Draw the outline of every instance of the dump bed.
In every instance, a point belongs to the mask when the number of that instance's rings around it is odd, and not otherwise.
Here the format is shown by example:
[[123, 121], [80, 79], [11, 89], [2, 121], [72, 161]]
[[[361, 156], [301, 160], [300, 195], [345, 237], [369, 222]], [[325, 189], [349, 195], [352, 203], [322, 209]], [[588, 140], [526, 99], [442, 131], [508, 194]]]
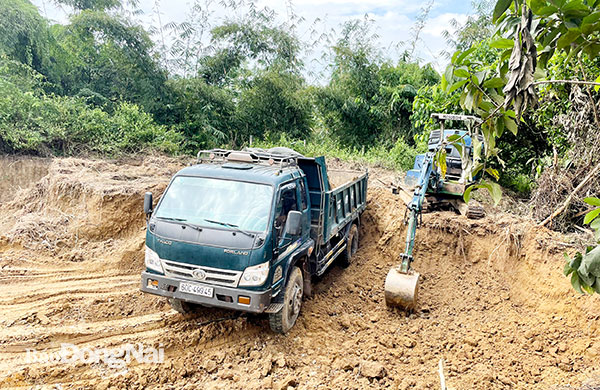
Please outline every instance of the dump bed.
[[308, 188], [311, 206], [311, 237], [322, 246], [326, 243], [352, 220], [356, 219], [361, 212], [366, 208], [367, 184], [368, 171], [336, 170], [327, 170], [324, 157], [299, 158], [298, 163], [300, 167], [307, 176]]

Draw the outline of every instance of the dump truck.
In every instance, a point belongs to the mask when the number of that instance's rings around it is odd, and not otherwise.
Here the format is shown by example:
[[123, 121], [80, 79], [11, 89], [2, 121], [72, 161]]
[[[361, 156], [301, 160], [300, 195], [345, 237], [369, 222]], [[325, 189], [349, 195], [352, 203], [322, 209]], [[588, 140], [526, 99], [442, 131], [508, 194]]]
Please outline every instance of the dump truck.
[[311, 282], [326, 271], [336, 259], [344, 266], [349, 265], [358, 247], [361, 216], [366, 206], [368, 171], [327, 170], [324, 157], [307, 158], [287, 148], [274, 148], [269, 150], [251, 149], [239, 151], [215, 149], [199, 152], [197, 163], [176, 173], [155, 207], [151, 193], [145, 193], [144, 206], [147, 222], [145, 256], [145, 269], [141, 276], [141, 291], [165, 297], [173, 308], [182, 313], [189, 313], [199, 305], [253, 313], [268, 313], [271, 328], [276, 332], [286, 333], [294, 324], [300, 312], [303, 298], [310, 295]]

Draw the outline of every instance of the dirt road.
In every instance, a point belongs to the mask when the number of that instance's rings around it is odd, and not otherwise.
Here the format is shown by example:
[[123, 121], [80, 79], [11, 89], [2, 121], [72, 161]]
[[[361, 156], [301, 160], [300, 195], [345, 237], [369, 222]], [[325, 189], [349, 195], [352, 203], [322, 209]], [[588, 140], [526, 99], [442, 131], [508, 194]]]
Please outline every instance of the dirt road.
[[[38, 170], [30, 185], [0, 205], [0, 388], [36, 388], [217, 388], [228, 389], [299, 388], [410, 388], [437, 389], [441, 385], [437, 366], [443, 358], [446, 384], [453, 389], [547, 389], [596, 383], [600, 372], [600, 298], [579, 296], [561, 274], [563, 252], [573, 250], [572, 238], [560, 236], [509, 215], [496, 214], [474, 222], [449, 212], [426, 214], [418, 234], [415, 267], [424, 275], [418, 311], [409, 315], [385, 307], [382, 288], [387, 271], [403, 248], [403, 203], [373, 179], [361, 234], [361, 245], [355, 262], [347, 269], [335, 267], [314, 286], [315, 296], [304, 304], [298, 324], [285, 336], [270, 333], [265, 318], [209, 309], [188, 317], [175, 313], [159, 298], [139, 292], [139, 274], [143, 266], [144, 220], [141, 210], [142, 196], [147, 189], [160, 194], [172, 174], [183, 165], [181, 161], [151, 158], [141, 162], [114, 162], [65, 159], [48, 162], [48, 174], [40, 180]], [[163, 364], [132, 362], [124, 366], [100, 361], [62, 363], [45, 361], [63, 348], [97, 350], [122, 347], [128, 343], [164, 350]]]

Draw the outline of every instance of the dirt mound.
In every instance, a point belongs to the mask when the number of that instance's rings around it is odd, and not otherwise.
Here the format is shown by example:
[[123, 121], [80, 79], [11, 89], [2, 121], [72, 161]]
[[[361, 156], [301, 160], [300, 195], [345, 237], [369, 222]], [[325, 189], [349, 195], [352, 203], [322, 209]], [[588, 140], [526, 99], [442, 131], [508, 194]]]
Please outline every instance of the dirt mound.
[[27, 158], [6, 156], [0, 156], [0, 165], [2, 168], [2, 172], [0, 172], [0, 204], [9, 200], [21, 189], [29, 187], [31, 184], [36, 182], [48, 173], [48, 166], [51, 162], [51, 159], [32, 157]]
[[[210, 308], [186, 317], [171, 311], [162, 299], [139, 293], [139, 273], [142, 267], [144, 227], [140, 198], [145, 190], [160, 192], [180, 163], [160, 159], [125, 165], [79, 160], [54, 160], [45, 179], [0, 208], [5, 244], [0, 247], [0, 311], [0, 387], [61, 385], [65, 388], [221, 388], [226, 389], [311, 388], [439, 388], [438, 364], [443, 359], [447, 385], [452, 388], [497, 389], [531, 389], [591, 385], [600, 373], [599, 297], [579, 296], [562, 275], [562, 253], [572, 251], [578, 245], [577, 236], [564, 236], [533, 226], [524, 219], [499, 213], [474, 221], [449, 212], [426, 214], [418, 232], [414, 266], [423, 276], [419, 308], [413, 314], [386, 308], [383, 296], [384, 277], [404, 249], [404, 204], [377, 180], [394, 173], [371, 174], [368, 207], [362, 219], [361, 248], [350, 268], [333, 267], [314, 286], [314, 298], [306, 301], [297, 324], [287, 336], [270, 333], [264, 316], [248, 316]], [[101, 363], [27, 363], [27, 348], [51, 352], [60, 350], [62, 342], [89, 348], [112, 348], [130, 343], [164, 348], [164, 364], [129, 364], [124, 371]], [[37, 246], [45, 239], [51, 246]]]
[[[151, 158], [135, 163], [123, 164], [115, 162], [70, 159], [53, 159], [47, 170], [48, 174], [31, 187], [20, 190], [11, 201], [5, 203], [0, 206], [0, 213], [5, 216], [0, 226], [3, 232], [3, 241], [13, 244], [18, 244], [30, 249], [48, 251], [53, 254], [57, 254], [65, 249], [75, 250], [99, 243], [131, 236], [144, 227], [142, 205], [144, 192], [149, 191], [159, 194], [165, 189], [171, 175], [183, 165], [175, 160]], [[81, 256], [73, 255], [76, 260]]]

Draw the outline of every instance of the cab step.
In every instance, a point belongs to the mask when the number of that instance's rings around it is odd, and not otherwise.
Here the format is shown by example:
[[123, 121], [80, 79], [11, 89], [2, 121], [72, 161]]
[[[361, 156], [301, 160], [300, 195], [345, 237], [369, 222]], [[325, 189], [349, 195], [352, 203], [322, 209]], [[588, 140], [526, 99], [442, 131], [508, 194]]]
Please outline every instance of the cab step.
[[283, 309], [283, 303], [272, 303], [265, 309], [264, 313], [277, 313]]

